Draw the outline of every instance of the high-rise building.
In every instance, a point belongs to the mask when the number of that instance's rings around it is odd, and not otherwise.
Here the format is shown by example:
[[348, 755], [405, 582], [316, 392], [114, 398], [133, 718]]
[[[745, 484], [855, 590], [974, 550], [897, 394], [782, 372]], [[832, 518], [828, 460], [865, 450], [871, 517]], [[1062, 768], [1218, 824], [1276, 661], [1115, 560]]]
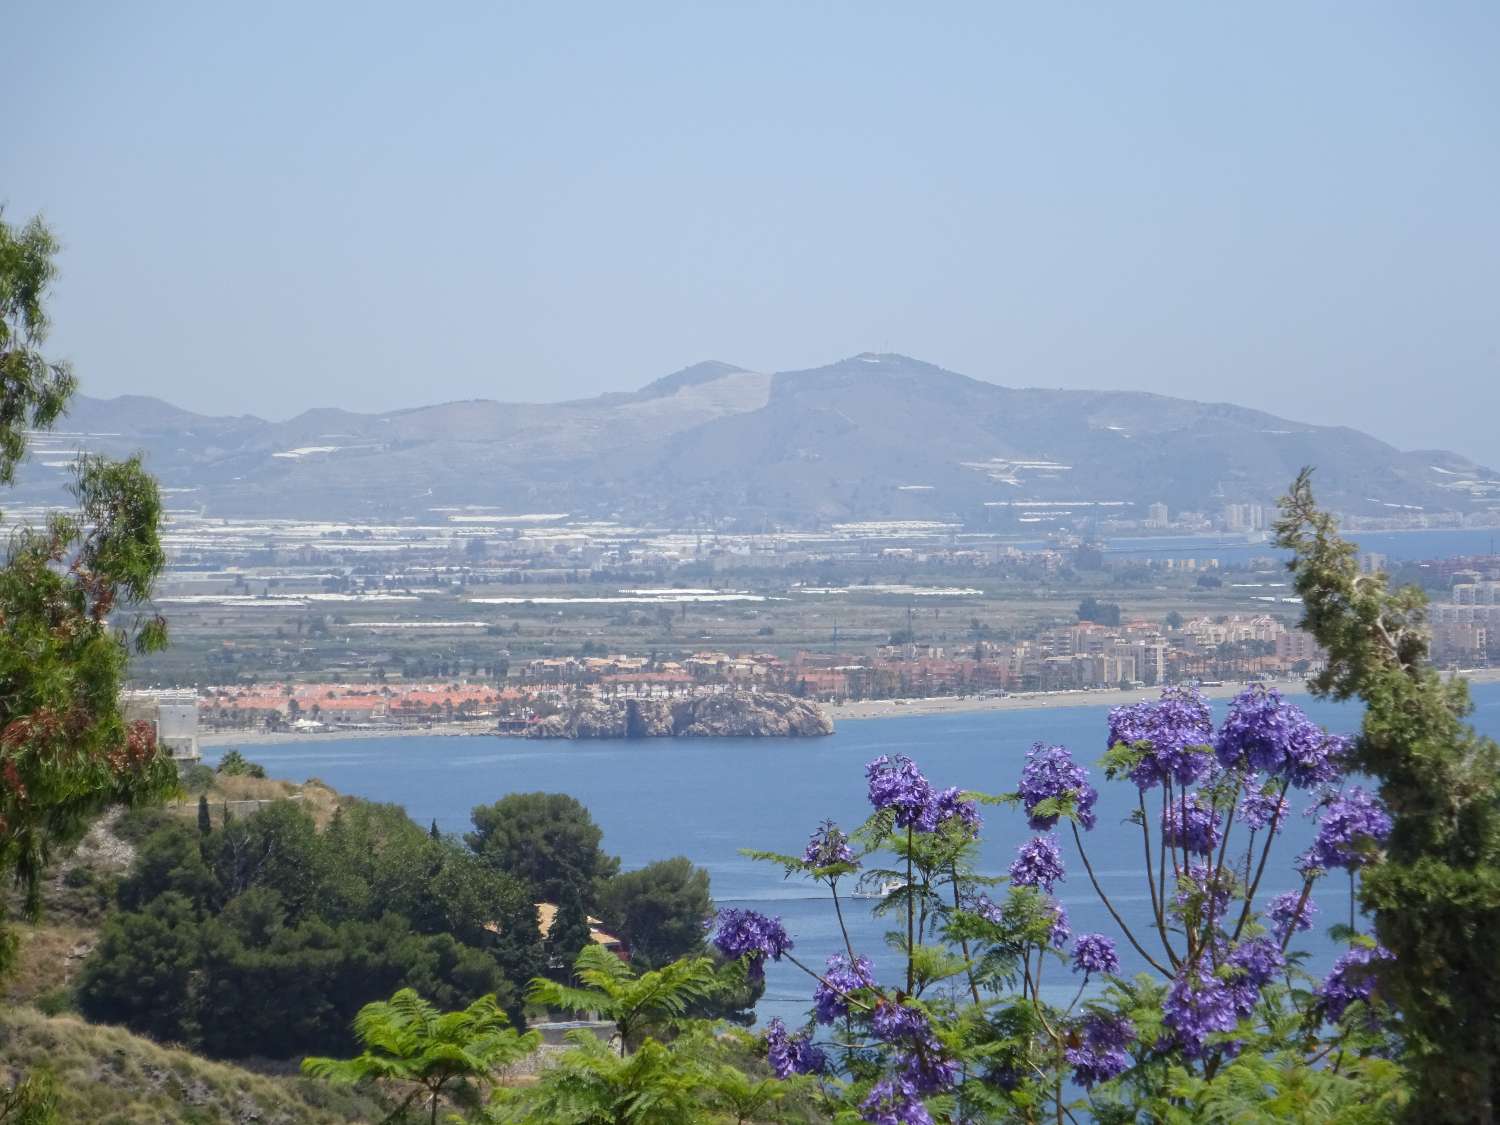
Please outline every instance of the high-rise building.
[[1169, 526], [1169, 510], [1166, 504], [1159, 501], [1149, 505], [1146, 523], [1148, 527], [1163, 528]]

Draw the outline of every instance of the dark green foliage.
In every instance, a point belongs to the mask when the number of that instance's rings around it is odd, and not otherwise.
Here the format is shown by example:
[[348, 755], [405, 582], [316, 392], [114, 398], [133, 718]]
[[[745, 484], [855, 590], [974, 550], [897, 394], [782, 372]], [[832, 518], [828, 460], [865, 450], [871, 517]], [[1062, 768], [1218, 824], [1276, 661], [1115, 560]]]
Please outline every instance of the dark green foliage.
[[163, 1041], [190, 1039], [193, 1024], [192, 979], [199, 962], [199, 919], [192, 902], [178, 892], [166, 892], [140, 911], [116, 913], [106, 924], [99, 945], [87, 962], [78, 988], [81, 1011], [96, 1021], [123, 1024]]
[[569, 894], [558, 905], [557, 912], [546, 938], [546, 945], [549, 967], [560, 968], [566, 971], [570, 970], [579, 952], [591, 942], [591, 931], [586, 910], [581, 899], [575, 894]]
[[541, 968], [534, 907], [525, 889], [450, 840], [435, 840], [396, 807], [358, 804], [341, 809], [322, 833], [296, 802], [275, 802], [206, 836], [179, 822], [164, 823], [141, 843], [135, 864], [119, 888], [120, 911], [108, 922], [100, 945], [86, 965], [78, 994], [82, 1012], [220, 1057], [283, 1057], [349, 1046], [349, 1024], [362, 1006], [401, 987], [414, 987], [444, 1006], [463, 1006], [481, 995], [495, 995], [519, 1018], [519, 984]]
[[210, 812], [206, 795], [200, 793], [197, 814], [197, 824], [200, 835], [206, 836], [212, 833], [212, 824]]
[[1121, 610], [1119, 604], [1102, 602], [1090, 594], [1081, 601], [1076, 611], [1079, 621], [1096, 623], [1111, 626], [1119, 626], [1121, 619]]
[[471, 848], [492, 866], [526, 883], [538, 900], [558, 902], [569, 893], [579, 896], [588, 907], [594, 903], [599, 883], [617, 873], [619, 861], [601, 850], [602, 833], [584, 806], [575, 799], [563, 794], [530, 793], [509, 795], [491, 805], [480, 805], [471, 812], [475, 830], [464, 837]]
[[262, 779], [266, 777], [264, 767], [248, 760], [237, 750], [228, 750], [215, 768], [215, 772], [228, 776], [246, 776]]
[[1414, 586], [1392, 591], [1382, 575], [1360, 575], [1354, 546], [1338, 537], [1333, 519], [1315, 506], [1306, 470], [1284, 501], [1276, 542], [1296, 552], [1291, 571], [1305, 607], [1303, 624], [1329, 652], [1328, 666], [1311, 683], [1318, 694], [1361, 699], [1367, 708], [1355, 751], [1357, 768], [1380, 780], [1380, 794], [1395, 820], [1385, 859], [1365, 873], [1362, 900], [1375, 913], [1378, 938], [1396, 955], [1394, 965], [1382, 973], [1382, 988], [1404, 1015], [1403, 1030], [1417, 1084], [1415, 1111], [1425, 1122], [1490, 1121], [1500, 1092], [1500, 859], [1500, 747], [1463, 721], [1472, 708], [1463, 679], [1442, 679], [1429, 663], [1425, 595]]
[[681, 957], [700, 955], [705, 949], [703, 923], [713, 912], [708, 873], [682, 856], [652, 863], [642, 869], [617, 875], [603, 886], [598, 907], [608, 929], [624, 938], [630, 947], [632, 960], [648, 967], [658, 967]]
[[[158, 489], [136, 458], [121, 463], [88, 456], [79, 460], [72, 490], [79, 506], [76, 514], [52, 513], [44, 526], [17, 529], [10, 540], [0, 575], [0, 876], [14, 878], [23, 886], [29, 915], [40, 909], [39, 879], [50, 852], [81, 837], [91, 819], [110, 804], [146, 802], [170, 792], [176, 782], [175, 768], [156, 751], [154, 731], [147, 725], [126, 726], [117, 701], [130, 651], [159, 649], [165, 642], [165, 623], [145, 612], [151, 588], [166, 562], [158, 536], [161, 509]], [[43, 301], [55, 271], [56, 240], [37, 219], [18, 230], [0, 220], [0, 483], [10, 483], [31, 431], [52, 426], [75, 387], [69, 371], [40, 354], [48, 326]], [[0, 929], [0, 972], [9, 965], [15, 937]]]

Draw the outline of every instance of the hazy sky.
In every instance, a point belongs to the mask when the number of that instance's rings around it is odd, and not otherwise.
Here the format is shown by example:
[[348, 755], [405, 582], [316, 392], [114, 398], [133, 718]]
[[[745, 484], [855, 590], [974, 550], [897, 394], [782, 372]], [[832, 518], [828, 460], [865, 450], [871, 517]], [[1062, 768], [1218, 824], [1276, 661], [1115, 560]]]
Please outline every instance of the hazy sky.
[[473, 396], [550, 400], [634, 387], [701, 358], [770, 371], [813, 366], [864, 350], [895, 350], [1003, 384], [1140, 389], [1254, 405], [1315, 422], [1352, 424], [1404, 446], [1446, 446], [1500, 464], [1500, 4], [1479, 3], [1023, 4], [121, 4], [23, 0], [0, 15], [7, 52], [0, 74], [0, 199], [11, 222], [43, 210], [67, 245], [55, 301], [54, 350], [73, 358], [89, 394], [154, 393], [196, 410], [285, 417], [317, 404], [376, 409]]

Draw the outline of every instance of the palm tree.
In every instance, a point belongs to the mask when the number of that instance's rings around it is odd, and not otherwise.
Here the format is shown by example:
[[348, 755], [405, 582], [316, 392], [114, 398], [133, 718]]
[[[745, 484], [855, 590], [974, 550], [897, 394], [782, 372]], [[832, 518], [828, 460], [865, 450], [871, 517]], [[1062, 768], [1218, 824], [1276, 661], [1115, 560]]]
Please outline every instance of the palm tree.
[[429, 1122], [435, 1125], [440, 1096], [471, 1105], [478, 1103], [478, 1087], [494, 1084], [493, 1071], [536, 1051], [541, 1037], [533, 1031], [522, 1035], [511, 1029], [493, 994], [482, 997], [462, 1011], [442, 1013], [411, 989], [401, 989], [389, 1000], [364, 1005], [352, 1023], [357, 1040], [366, 1048], [360, 1056], [347, 1060], [313, 1057], [302, 1060], [304, 1074], [345, 1083], [379, 1080], [413, 1087], [385, 1121], [398, 1120], [412, 1103], [425, 1096], [430, 1104]]
[[622, 1057], [634, 1048], [648, 1029], [670, 1025], [684, 1016], [690, 1004], [715, 992], [721, 985], [709, 957], [684, 958], [638, 976], [626, 962], [593, 943], [581, 950], [574, 963], [574, 977], [583, 987], [577, 987], [543, 978], [532, 979], [526, 996], [530, 1002], [579, 1013], [594, 1013], [615, 1023], [620, 1037], [620, 1053]]

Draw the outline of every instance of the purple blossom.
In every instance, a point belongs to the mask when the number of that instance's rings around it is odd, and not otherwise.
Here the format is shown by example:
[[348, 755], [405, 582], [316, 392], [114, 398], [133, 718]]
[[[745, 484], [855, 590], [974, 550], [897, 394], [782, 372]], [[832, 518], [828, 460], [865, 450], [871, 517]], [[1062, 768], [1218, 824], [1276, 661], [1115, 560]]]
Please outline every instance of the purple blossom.
[[1049, 932], [1049, 941], [1056, 948], [1060, 949], [1066, 946], [1072, 935], [1067, 911], [1061, 903], [1055, 900], [1048, 900], [1047, 904], [1052, 914], [1051, 926]]
[[900, 1046], [898, 1056], [903, 1087], [920, 1095], [948, 1089], [958, 1077], [959, 1064], [946, 1056], [941, 1043], [933, 1033], [930, 1019], [919, 1009], [898, 1003], [880, 1002], [871, 1017], [871, 1030], [881, 1041]]
[[876, 1037], [888, 1043], [929, 1036], [931, 1032], [930, 1023], [926, 1015], [919, 1009], [898, 1003], [883, 1001], [877, 1004], [871, 1016], [871, 1028]]
[[1313, 845], [1299, 862], [1303, 870], [1343, 868], [1353, 871], [1369, 863], [1371, 845], [1378, 847], [1388, 838], [1392, 827], [1391, 819], [1377, 798], [1356, 787], [1347, 792], [1329, 799]]
[[1066, 1061], [1074, 1067], [1073, 1078], [1077, 1084], [1088, 1087], [1118, 1076], [1129, 1066], [1129, 1057], [1126, 1052], [1136, 1033], [1133, 1023], [1124, 1016], [1090, 1012], [1083, 1020], [1078, 1030], [1078, 1045], [1068, 1048], [1065, 1053]]
[[828, 958], [824, 979], [816, 986], [813, 996], [816, 1018], [819, 1023], [831, 1023], [848, 1014], [848, 1003], [843, 997], [860, 989], [874, 986], [873, 966], [869, 959], [861, 956], [856, 958], [852, 965], [844, 954], [835, 953]]
[[1331, 1021], [1339, 1021], [1352, 1002], [1369, 1000], [1378, 982], [1374, 971], [1377, 965], [1394, 959], [1394, 955], [1382, 946], [1353, 948], [1338, 958], [1329, 974], [1317, 991], [1319, 1010]]
[[766, 1028], [765, 1037], [770, 1066], [778, 1078], [785, 1079], [794, 1074], [819, 1074], [827, 1070], [827, 1059], [822, 1049], [812, 1042], [809, 1028], [790, 1036], [780, 1018], [773, 1018]]
[[1200, 777], [1211, 761], [1211, 755], [1203, 751], [1213, 742], [1211, 714], [1207, 699], [1194, 687], [1170, 687], [1163, 690], [1160, 700], [1111, 709], [1109, 717], [1109, 745], [1149, 743], [1142, 759], [1130, 772], [1129, 777], [1141, 789], [1153, 788], [1166, 780], [1174, 780], [1181, 785], [1191, 784]]
[[767, 956], [776, 961], [793, 946], [779, 917], [771, 918], [753, 911], [736, 908], [726, 908], [717, 915], [717, 931], [712, 942], [727, 959], [734, 960], [744, 957], [748, 958], [748, 974], [752, 980], [762, 979], [764, 974], [764, 960]]
[[966, 907], [970, 912], [978, 915], [991, 924], [998, 926], [1004, 923], [1004, 914], [1002, 908], [985, 894], [978, 894], [969, 901]]
[[1249, 1016], [1258, 1002], [1260, 990], [1285, 966], [1285, 959], [1278, 945], [1268, 937], [1256, 937], [1244, 941], [1232, 951], [1225, 962], [1237, 971], [1228, 985], [1237, 1014], [1242, 1017]]
[[1021, 846], [1009, 870], [1011, 880], [1014, 885], [1039, 887], [1051, 894], [1056, 882], [1064, 878], [1064, 869], [1059, 847], [1055, 838], [1051, 834], [1036, 837]]
[[963, 799], [961, 790], [955, 787], [951, 787], [940, 792], [935, 799], [932, 817], [937, 824], [953, 823], [960, 826], [969, 836], [977, 836], [983, 822], [974, 801]]
[[1094, 809], [1099, 793], [1089, 784], [1087, 772], [1074, 763], [1066, 747], [1045, 745], [1037, 741], [1028, 753], [1021, 775], [1019, 793], [1028, 816], [1029, 827], [1036, 831], [1050, 830], [1057, 825], [1058, 815], [1040, 816], [1033, 811], [1043, 801], [1070, 796], [1074, 798], [1078, 819], [1085, 829], [1092, 829], [1097, 821]]
[[913, 1089], [924, 1094], [946, 1091], [956, 1083], [960, 1073], [960, 1066], [957, 1061], [942, 1054], [940, 1045], [934, 1038], [902, 1055], [900, 1063], [901, 1073]]
[[1268, 904], [1267, 915], [1271, 921], [1271, 929], [1278, 942], [1284, 944], [1290, 933], [1306, 931], [1311, 928], [1311, 921], [1318, 909], [1316, 903], [1309, 897], [1303, 902], [1303, 891], [1290, 891], [1273, 897]]
[[1192, 854], [1210, 855], [1221, 839], [1218, 814], [1209, 799], [1194, 791], [1186, 795], [1180, 803], [1168, 803], [1163, 811], [1161, 828], [1167, 847], [1183, 847]]
[[1239, 804], [1238, 815], [1248, 828], [1257, 831], [1266, 830], [1274, 821], [1278, 830], [1285, 825], [1288, 815], [1288, 801], [1274, 793], [1265, 792], [1254, 774], [1246, 778], [1246, 784], [1249, 790]]
[[1289, 780], [1295, 787], [1308, 788], [1333, 781], [1341, 774], [1348, 747], [1347, 739], [1329, 734], [1310, 720], [1301, 709], [1283, 700], [1278, 691], [1255, 684], [1234, 698], [1216, 739], [1215, 754], [1225, 769], [1245, 768]]
[[930, 832], [936, 828], [938, 811], [932, 787], [911, 759], [903, 755], [892, 758], [882, 755], [866, 765], [869, 801], [876, 810], [889, 809], [895, 811], [895, 822], [898, 827], [912, 827], [919, 831]]
[[840, 864], [855, 864], [856, 856], [848, 842], [848, 838], [832, 820], [826, 820], [811, 835], [803, 856], [803, 862], [814, 868], [822, 868]]
[[1237, 1025], [1237, 1015], [1233, 996], [1224, 983], [1203, 967], [1186, 963], [1175, 978], [1164, 1002], [1164, 1021], [1173, 1034], [1173, 1039], [1188, 1059], [1198, 1059], [1206, 1053], [1208, 1036], [1215, 1033], [1232, 1031]]
[[1075, 943], [1072, 961], [1074, 972], [1114, 974], [1119, 971], [1120, 963], [1115, 943], [1105, 934], [1092, 933], [1080, 935]]
[[933, 1125], [933, 1120], [921, 1101], [920, 1096], [914, 1085], [903, 1075], [883, 1079], [873, 1086], [868, 1097], [861, 1105], [862, 1119], [872, 1125]]

